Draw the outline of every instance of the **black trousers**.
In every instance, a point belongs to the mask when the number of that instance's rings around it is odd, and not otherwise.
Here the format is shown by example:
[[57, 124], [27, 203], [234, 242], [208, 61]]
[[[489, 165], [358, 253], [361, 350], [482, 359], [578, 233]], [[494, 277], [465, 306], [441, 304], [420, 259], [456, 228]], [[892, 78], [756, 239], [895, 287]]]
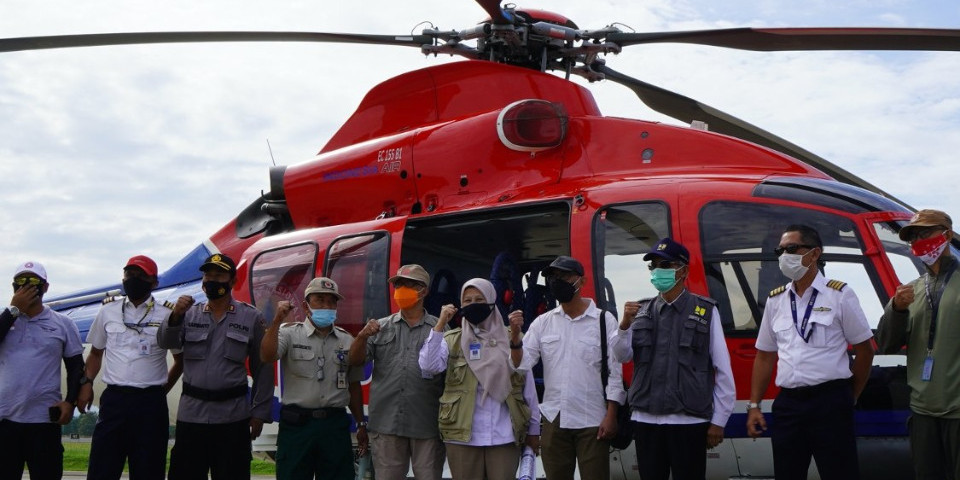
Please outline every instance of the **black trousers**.
[[169, 426], [166, 396], [161, 386], [142, 389], [127, 387], [108, 386], [101, 397], [98, 421], [93, 432], [87, 480], [116, 480], [121, 477], [125, 462], [129, 462], [130, 477], [134, 480], [164, 480]]
[[673, 480], [701, 480], [705, 479], [706, 463], [706, 437], [709, 422], [685, 425], [660, 425], [634, 422], [634, 438], [640, 476], [641, 480], [667, 480], [672, 473]]
[[172, 452], [168, 480], [206, 480], [208, 471], [212, 480], [250, 480], [250, 464], [252, 457], [249, 424], [249, 418], [237, 422], [222, 424], [199, 424], [177, 421], [176, 426], [176, 440]]
[[817, 386], [794, 389], [782, 389], [772, 405], [773, 424], [771, 425], [775, 475], [778, 480], [805, 480], [812, 456], [816, 461], [817, 469], [822, 480], [850, 480], [859, 478], [859, 470], [854, 425], [852, 383], [847, 380], [834, 380]]
[[61, 443], [61, 426], [53, 423], [20, 423], [2, 419], [0, 423], [0, 480], [19, 480], [23, 477], [24, 463], [30, 469], [30, 480], [58, 480], [62, 477], [63, 467], [63, 447]]

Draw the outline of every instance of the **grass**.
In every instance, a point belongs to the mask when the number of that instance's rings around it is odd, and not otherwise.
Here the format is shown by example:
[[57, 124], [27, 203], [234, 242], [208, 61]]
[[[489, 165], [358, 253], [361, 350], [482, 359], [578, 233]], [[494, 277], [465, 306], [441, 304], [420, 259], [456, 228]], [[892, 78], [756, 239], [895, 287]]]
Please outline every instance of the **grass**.
[[[87, 471], [90, 448], [90, 441], [82, 441], [80, 442], [63, 442], [64, 450], [64, 471], [79, 471], [83, 472]], [[254, 458], [251, 463], [251, 473], [255, 475], [274, 475], [276, 470], [275, 463]], [[168, 466], [170, 457], [168, 448], [167, 460]]]

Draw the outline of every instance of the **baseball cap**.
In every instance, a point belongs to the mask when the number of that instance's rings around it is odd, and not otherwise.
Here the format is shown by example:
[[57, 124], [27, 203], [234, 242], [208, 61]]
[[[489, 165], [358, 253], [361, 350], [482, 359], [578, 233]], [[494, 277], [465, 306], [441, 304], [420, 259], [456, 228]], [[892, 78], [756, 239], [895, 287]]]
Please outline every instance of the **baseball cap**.
[[205, 271], [211, 267], [215, 267], [223, 271], [233, 274], [236, 272], [236, 264], [231, 258], [226, 255], [220, 253], [216, 253], [209, 256], [204, 262], [199, 269], [201, 271]]
[[665, 237], [659, 241], [655, 247], [643, 257], [643, 261], [649, 261], [654, 257], [659, 257], [666, 260], [680, 262], [684, 264], [689, 264], [689, 253], [686, 247], [668, 237]]
[[156, 276], [158, 271], [156, 263], [149, 257], [142, 255], [138, 255], [130, 258], [124, 268], [124, 270], [131, 267], [137, 267], [144, 271], [149, 276]]
[[44, 267], [38, 262], [32, 261], [28, 261], [19, 265], [15, 271], [14, 278], [23, 273], [32, 273], [41, 279], [45, 282], [47, 281], [47, 274]]
[[331, 294], [342, 300], [343, 296], [339, 294], [337, 283], [331, 279], [326, 277], [319, 277], [311, 280], [308, 285], [304, 293], [305, 301], [310, 294], [319, 293], [326, 293]]
[[582, 264], [577, 260], [568, 256], [558, 256], [543, 272], [544, 276], [547, 277], [554, 275], [559, 272], [574, 272], [581, 276], [584, 276], [584, 270]]
[[415, 264], [408, 264], [399, 268], [395, 276], [389, 278], [388, 282], [393, 283], [399, 279], [402, 278], [413, 280], [422, 283], [427, 287], [430, 283], [430, 276], [422, 266]]
[[952, 231], [952, 220], [945, 212], [932, 209], [924, 209], [916, 212], [911, 219], [907, 226], [903, 227], [899, 232], [899, 239], [906, 241], [914, 235], [916, 230], [928, 227], [939, 226]]

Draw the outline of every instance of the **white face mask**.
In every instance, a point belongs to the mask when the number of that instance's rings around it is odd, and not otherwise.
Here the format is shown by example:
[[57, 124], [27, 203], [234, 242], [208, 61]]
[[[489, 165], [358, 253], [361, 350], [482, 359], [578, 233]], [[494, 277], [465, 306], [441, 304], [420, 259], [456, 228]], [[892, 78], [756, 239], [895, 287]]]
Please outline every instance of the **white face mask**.
[[797, 281], [805, 275], [809, 269], [809, 266], [803, 266], [803, 257], [807, 254], [793, 254], [783, 253], [779, 258], [779, 266], [782, 273], [787, 277], [794, 281]]

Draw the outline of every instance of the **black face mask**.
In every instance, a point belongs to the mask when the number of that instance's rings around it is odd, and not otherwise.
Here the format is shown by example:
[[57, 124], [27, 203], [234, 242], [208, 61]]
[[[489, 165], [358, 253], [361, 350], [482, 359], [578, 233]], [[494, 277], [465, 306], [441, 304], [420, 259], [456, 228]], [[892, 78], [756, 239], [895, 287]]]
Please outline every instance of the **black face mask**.
[[132, 277], [122, 281], [123, 290], [129, 299], [134, 300], [139, 300], [144, 299], [149, 295], [152, 290], [152, 282], [138, 277]]
[[572, 300], [577, 290], [575, 288], [572, 284], [558, 277], [554, 277], [548, 280], [548, 287], [551, 293], [558, 302], [562, 303], [566, 303]]
[[488, 318], [492, 311], [494, 305], [483, 303], [472, 303], [460, 309], [464, 317], [471, 324], [476, 325], [480, 323], [487, 318]]
[[231, 288], [228, 282], [206, 281], [202, 283], [202, 287], [208, 299], [215, 300], [225, 296], [229, 293]]

